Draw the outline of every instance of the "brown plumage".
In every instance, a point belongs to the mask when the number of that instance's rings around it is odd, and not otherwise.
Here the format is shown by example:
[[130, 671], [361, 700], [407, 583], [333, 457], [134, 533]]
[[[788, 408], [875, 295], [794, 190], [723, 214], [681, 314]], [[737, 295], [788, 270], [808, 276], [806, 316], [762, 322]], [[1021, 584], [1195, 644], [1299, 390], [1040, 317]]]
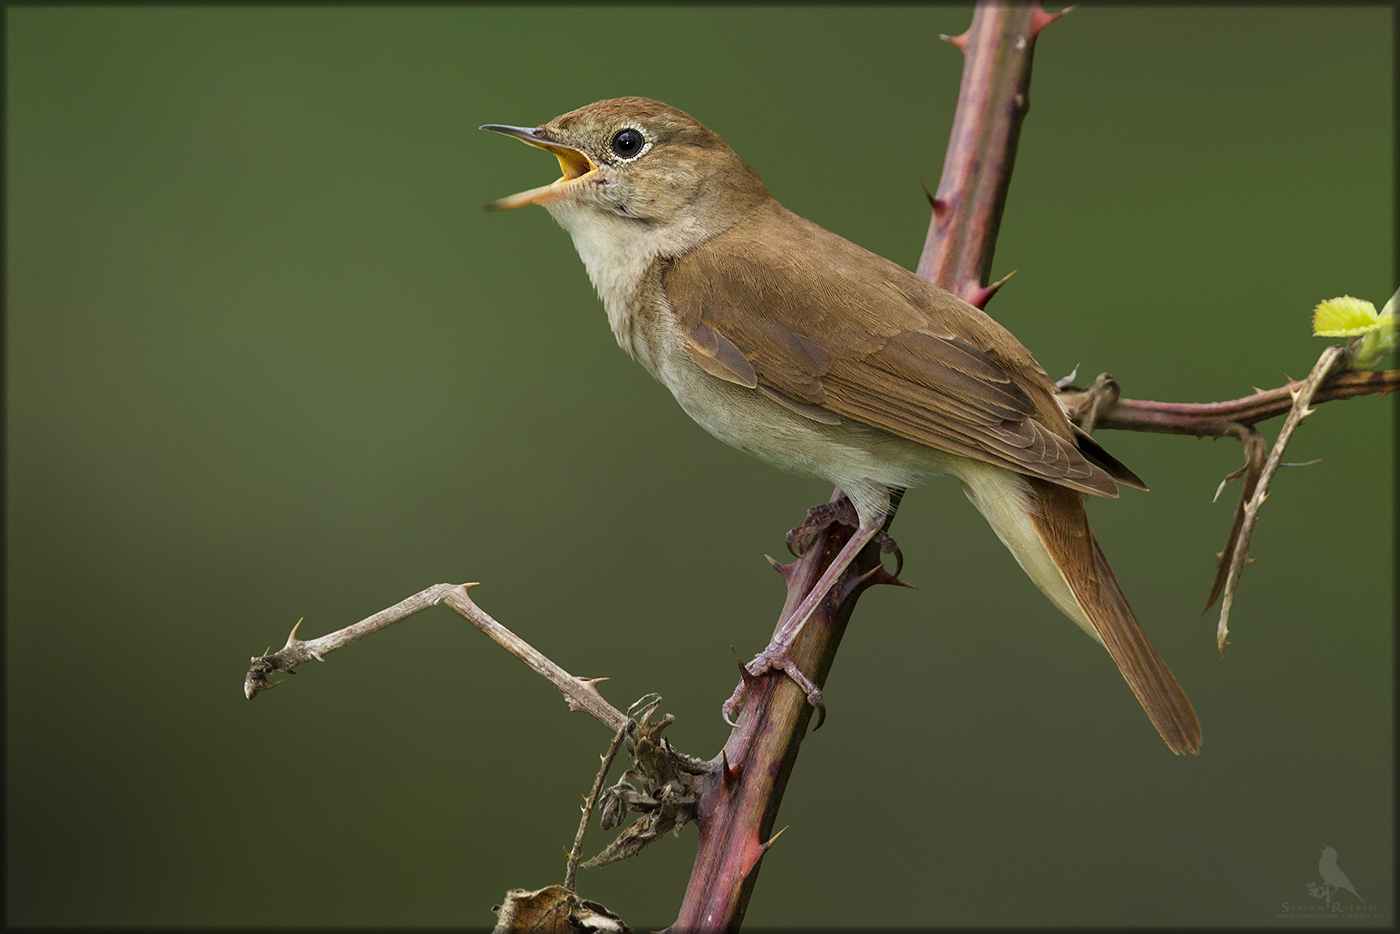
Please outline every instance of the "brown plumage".
[[919, 277], [795, 215], [771, 199], [728, 230], [670, 262], [661, 281], [685, 338], [687, 354], [710, 374], [861, 422], [919, 443], [1102, 496], [1118, 496], [1111, 465], [1122, 481], [1143, 488], [1142, 481], [1115, 461], [1100, 467], [1080, 451], [1079, 437], [1054, 398], [1055, 387], [1030, 354], [1009, 332], [981, 311]]

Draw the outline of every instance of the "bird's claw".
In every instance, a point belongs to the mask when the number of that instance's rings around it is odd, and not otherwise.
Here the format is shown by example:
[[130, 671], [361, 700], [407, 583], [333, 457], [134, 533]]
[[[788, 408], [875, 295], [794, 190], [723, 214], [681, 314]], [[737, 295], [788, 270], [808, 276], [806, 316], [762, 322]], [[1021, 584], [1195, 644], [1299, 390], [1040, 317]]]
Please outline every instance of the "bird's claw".
[[803, 523], [787, 533], [786, 539], [789, 550], [795, 557], [801, 557], [812, 536], [824, 530], [834, 523], [839, 523], [855, 528], [859, 528], [859, 518], [853, 506], [847, 498], [843, 496], [836, 501], [812, 507], [808, 511], [807, 516]]
[[901, 550], [894, 539], [887, 533], [882, 530], [875, 534], [875, 540], [878, 544], [883, 554], [894, 554], [896, 561], [896, 570], [892, 576], [897, 579], [902, 570], [904, 560]]
[[737, 725], [735, 715], [753, 683], [763, 674], [772, 670], [782, 670], [804, 693], [808, 701], [817, 710], [818, 720], [814, 730], [821, 727], [826, 713], [821, 690], [803, 673], [784, 647], [771, 646], [758, 655], [746, 666], [740, 665], [741, 679], [730, 698], [722, 704], [722, 717], [731, 728]]

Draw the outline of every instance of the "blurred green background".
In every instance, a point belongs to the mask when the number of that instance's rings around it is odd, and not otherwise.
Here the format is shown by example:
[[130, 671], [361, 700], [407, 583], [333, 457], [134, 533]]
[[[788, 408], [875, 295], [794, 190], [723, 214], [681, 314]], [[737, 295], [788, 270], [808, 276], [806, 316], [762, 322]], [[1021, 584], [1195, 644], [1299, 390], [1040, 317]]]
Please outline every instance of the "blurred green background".
[[[618, 706], [660, 691], [679, 749], [713, 756], [727, 734], [718, 710], [736, 680], [732, 655], [761, 649], [782, 601], [781, 582], [762, 559], [830, 488], [779, 473], [710, 439], [616, 346], [569, 239], [541, 209], [486, 215], [482, 203], [555, 178], [553, 159], [475, 128], [488, 121], [532, 125], [595, 99], [632, 94], [666, 99], [720, 131], [792, 210], [912, 268], [928, 225], [919, 179], [937, 183], [962, 62], [937, 36], [965, 29], [971, 8], [9, 9], [7, 24], [7, 914], [10, 924], [490, 924], [505, 889], [556, 883], [607, 733], [447, 609], [435, 609], [346, 650], [251, 705], [241, 694], [245, 664], [305, 615], [305, 638], [349, 624], [438, 581], [479, 580], [479, 604], [575, 674], [612, 677], [602, 690]], [[1199, 759], [1169, 756], [1106, 656], [1042, 599], [951, 482], [910, 494], [895, 527], [916, 592], [882, 588], [865, 596], [827, 686], [829, 722], [805, 744], [748, 917], [750, 925], [1273, 924], [1282, 904], [1307, 905], [1324, 844], [1387, 925], [1393, 922], [1393, 399], [1326, 405], [1298, 434], [1288, 459], [1324, 463], [1281, 473], [1260, 525], [1223, 663], [1201, 607], [1239, 488], [1208, 500], [1241, 458], [1238, 444], [1107, 432], [1100, 439], [1154, 488], [1090, 506], [1101, 539], [1146, 629], [1193, 699], [1206, 737]], [[1195, 402], [1232, 398], [1305, 374], [1325, 344], [1307, 330], [1314, 303], [1345, 292], [1381, 303], [1394, 289], [1391, 9], [1114, 9], [1087, 4], [1044, 34], [993, 274], [1019, 273], [989, 307], [1055, 376], [1111, 370], [1131, 397]], [[693, 828], [629, 863], [581, 873], [580, 889], [644, 931], [673, 920], [696, 844]]]

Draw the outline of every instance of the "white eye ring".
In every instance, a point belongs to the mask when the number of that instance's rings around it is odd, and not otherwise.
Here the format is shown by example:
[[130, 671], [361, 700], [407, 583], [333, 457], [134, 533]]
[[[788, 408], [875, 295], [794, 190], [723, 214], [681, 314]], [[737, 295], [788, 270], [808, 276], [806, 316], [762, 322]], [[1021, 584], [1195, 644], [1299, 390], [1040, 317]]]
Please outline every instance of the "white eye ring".
[[[634, 161], [647, 153], [652, 146], [652, 142], [640, 127], [633, 125], [623, 125], [617, 129], [610, 140], [609, 147], [614, 156], [620, 160], [626, 162]], [[639, 137], [642, 145], [634, 152], [629, 149]]]

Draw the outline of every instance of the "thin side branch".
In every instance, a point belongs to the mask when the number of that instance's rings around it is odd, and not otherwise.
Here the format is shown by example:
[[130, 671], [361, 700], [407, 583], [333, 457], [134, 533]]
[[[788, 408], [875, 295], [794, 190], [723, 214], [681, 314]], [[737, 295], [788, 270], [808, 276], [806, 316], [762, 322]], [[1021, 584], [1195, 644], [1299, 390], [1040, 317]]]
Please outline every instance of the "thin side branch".
[[575, 882], [581, 855], [583, 841], [587, 827], [602, 791], [604, 783], [615, 758], [625, 739], [630, 721], [616, 731], [607, 753], [601, 757], [601, 766], [586, 802], [581, 809], [582, 815], [575, 839], [567, 859], [564, 887], [571, 892], [575, 891]]
[[573, 676], [483, 611], [471, 599], [467, 591], [477, 583], [434, 585], [364, 620], [312, 641], [300, 641], [296, 635], [300, 622], [294, 627], [284, 648], [275, 653], [253, 658], [245, 679], [245, 695], [250, 699], [260, 692], [275, 687], [282, 682], [267, 681], [267, 675], [273, 672], [293, 672], [297, 666], [310, 660], [325, 661], [324, 656], [427, 608], [443, 602], [549, 681], [562, 693], [570, 709], [586, 712], [615, 732], [625, 728], [629, 717], [604, 700], [595, 685], [606, 678], [589, 679]]
[[252, 663], [245, 677], [245, 696], [250, 700], [262, 691], [276, 687], [281, 681], [268, 681], [267, 676], [274, 671], [294, 674], [297, 666], [311, 660], [324, 661], [324, 656], [337, 649], [352, 643], [438, 603], [444, 595], [459, 585], [437, 584], [410, 597], [357, 623], [312, 641], [303, 641], [296, 638], [301, 620], [293, 628], [285, 646], [279, 652], [252, 658]]
[[[1170, 403], [1122, 398], [1098, 419], [1096, 428], [1215, 437], [1231, 434], [1230, 424], [1251, 425], [1287, 413], [1293, 405], [1293, 393], [1303, 385], [1302, 381], [1291, 381], [1284, 386], [1226, 402], [1202, 403]], [[1378, 393], [1382, 396], [1400, 388], [1400, 369], [1335, 373], [1326, 379], [1313, 400], [1320, 403]], [[1090, 391], [1069, 387], [1058, 395], [1076, 422], [1090, 399]]]
[[1267, 496], [1269, 483], [1281, 464], [1284, 451], [1295, 430], [1315, 409], [1309, 408], [1319, 388], [1338, 361], [1344, 358], [1346, 351], [1343, 346], [1329, 346], [1322, 354], [1308, 377], [1293, 394], [1293, 402], [1288, 416], [1265, 463], [1258, 482], [1245, 507], [1241, 531], [1229, 557], [1229, 567], [1224, 590], [1220, 619], [1217, 630], [1217, 649], [1222, 658], [1227, 640], [1229, 614], [1240, 575], [1246, 562], [1251, 535], [1257, 521], [1259, 510]]
[[596, 689], [596, 685], [607, 678], [590, 679], [573, 676], [535, 649], [527, 642], [493, 619], [476, 605], [468, 594], [468, 589], [477, 584], [463, 584], [443, 594], [440, 600], [466, 619], [508, 651], [551, 682], [563, 695], [570, 709], [587, 713], [615, 732], [623, 730], [628, 722], [628, 716], [607, 702]]

